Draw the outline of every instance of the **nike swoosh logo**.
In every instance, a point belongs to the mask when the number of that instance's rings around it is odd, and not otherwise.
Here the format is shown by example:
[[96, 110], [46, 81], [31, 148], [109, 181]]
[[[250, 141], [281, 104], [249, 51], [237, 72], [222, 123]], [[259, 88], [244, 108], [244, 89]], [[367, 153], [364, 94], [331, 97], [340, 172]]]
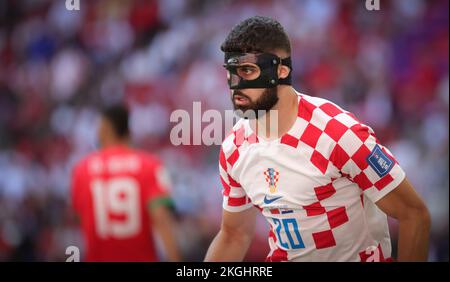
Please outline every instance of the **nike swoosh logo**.
[[281, 196], [280, 196], [272, 198], [268, 199], [270, 198], [267, 198], [267, 194], [264, 198], [264, 202], [265, 204], [269, 204], [274, 202], [279, 199], [283, 197]]

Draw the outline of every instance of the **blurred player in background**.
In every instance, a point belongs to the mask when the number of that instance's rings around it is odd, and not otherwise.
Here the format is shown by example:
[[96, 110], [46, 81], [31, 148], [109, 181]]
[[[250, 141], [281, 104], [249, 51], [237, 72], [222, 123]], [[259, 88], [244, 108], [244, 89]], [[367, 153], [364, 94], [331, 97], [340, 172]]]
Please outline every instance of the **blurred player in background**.
[[168, 191], [168, 179], [164, 169], [159, 159], [147, 153], [130, 148], [129, 143], [128, 110], [121, 106], [113, 106], [103, 111], [98, 133], [101, 149], [91, 154], [79, 162], [73, 170], [72, 185], [72, 204], [80, 220], [86, 246], [86, 261], [158, 261], [152, 230], [155, 230], [160, 236], [167, 259], [171, 261], [177, 261], [181, 259], [177, 246], [174, 231], [175, 222], [170, 209], [171, 202]]
[[[252, 17], [240, 23], [231, 30], [221, 48], [225, 53], [225, 61], [234, 109], [243, 111], [245, 116], [234, 127], [232, 133], [223, 142], [220, 153], [220, 177], [223, 184], [223, 215], [221, 229], [213, 241], [206, 256], [206, 261], [239, 261], [243, 259], [252, 240], [257, 210], [261, 211], [271, 227], [269, 238], [270, 252], [266, 261], [391, 261], [391, 245], [386, 214], [399, 221], [398, 261], [420, 261], [427, 260], [430, 220], [427, 208], [407, 179], [404, 172], [388, 149], [381, 145], [371, 128], [357, 120], [354, 115], [327, 100], [298, 93], [291, 85], [290, 41], [282, 26], [275, 20], [265, 17]], [[269, 110], [278, 110], [277, 128], [271, 127], [269, 121], [272, 114]]]

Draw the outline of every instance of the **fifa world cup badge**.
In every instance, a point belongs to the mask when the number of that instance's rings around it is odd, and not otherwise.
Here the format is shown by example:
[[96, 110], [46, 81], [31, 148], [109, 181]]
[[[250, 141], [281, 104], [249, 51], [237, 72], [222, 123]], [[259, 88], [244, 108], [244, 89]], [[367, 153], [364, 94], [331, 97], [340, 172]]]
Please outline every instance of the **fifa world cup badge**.
[[270, 193], [275, 193], [277, 188], [277, 185], [276, 187], [279, 177], [279, 172], [272, 168], [268, 168], [264, 173], [265, 179], [266, 181], [269, 185], [269, 189]]

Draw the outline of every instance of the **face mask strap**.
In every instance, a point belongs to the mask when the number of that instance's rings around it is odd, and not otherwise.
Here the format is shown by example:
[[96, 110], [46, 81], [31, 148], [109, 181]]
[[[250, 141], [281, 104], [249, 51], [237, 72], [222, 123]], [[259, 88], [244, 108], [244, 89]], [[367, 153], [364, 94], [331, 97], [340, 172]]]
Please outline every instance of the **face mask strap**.
[[292, 85], [292, 75], [291, 77], [292, 71], [292, 66], [291, 57], [288, 57], [284, 59], [281, 59], [281, 64], [286, 66], [289, 67], [290, 70], [288, 76], [285, 78], [280, 79], [278, 80], [278, 84], [288, 85]]

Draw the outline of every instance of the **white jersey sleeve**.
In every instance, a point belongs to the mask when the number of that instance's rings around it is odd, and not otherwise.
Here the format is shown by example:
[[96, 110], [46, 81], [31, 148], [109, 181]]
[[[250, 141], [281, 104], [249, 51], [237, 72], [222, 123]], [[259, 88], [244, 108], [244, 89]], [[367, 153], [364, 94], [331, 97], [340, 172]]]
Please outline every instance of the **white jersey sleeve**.
[[239, 182], [232, 177], [229, 172], [232, 167], [236, 162], [239, 157], [239, 152], [233, 141], [235, 138], [233, 131], [232, 134], [226, 138], [222, 145], [220, 152], [219, 161], [219, 165], [220, 179], [223, 187], [222, 191], [223, 199], [223, 209], [230, 212], [240, 212], [245, 210], [253, 206], [250, 200], [245, 191], [242, 187]]

